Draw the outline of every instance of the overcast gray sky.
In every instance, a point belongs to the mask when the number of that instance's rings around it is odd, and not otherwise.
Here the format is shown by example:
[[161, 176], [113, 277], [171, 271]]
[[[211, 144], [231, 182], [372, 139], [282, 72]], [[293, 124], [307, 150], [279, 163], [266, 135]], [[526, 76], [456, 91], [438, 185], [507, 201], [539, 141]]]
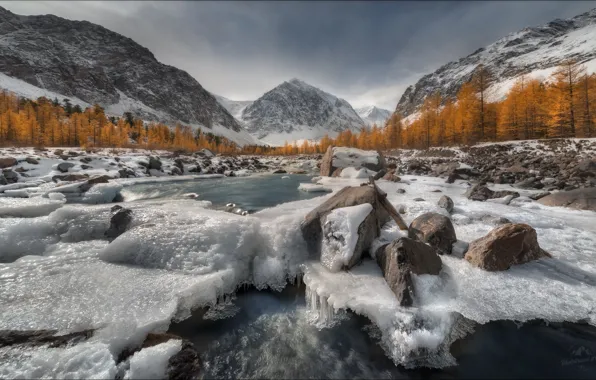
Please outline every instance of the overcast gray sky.
[[372, 104], [392, 110], [407, 86], [416, 82], [421, 76], [523, 27], [542, 24], [557, 18], [567, 18], [596, 7], [596, 1], [494, 1], [443, 2], [335, 1], [279, 1], [160, 2], [86, 1], [0, 1], [0, 5], [18, 14], [53, 14], [73, 20], [88, 20], [129, 37], [152, 51], [158, 60], [189, 72], [208, 90], [235, 100], [252, 100], [284, 81], [296, 77], [347, 100], [357, 107]]

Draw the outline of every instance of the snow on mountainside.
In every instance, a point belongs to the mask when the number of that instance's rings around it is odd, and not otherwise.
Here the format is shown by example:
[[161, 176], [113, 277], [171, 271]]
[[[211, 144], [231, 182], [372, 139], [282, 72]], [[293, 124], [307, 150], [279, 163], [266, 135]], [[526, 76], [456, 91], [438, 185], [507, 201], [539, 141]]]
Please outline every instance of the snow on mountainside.
[[366, 124], [347, 101], [334, 96], [297, 79], [292, 79], [281, 84], [268, 92], [244, 109], [241, 116], [246, 128], [251, 134], [265, 143], [273, 145], [283, 145], [285, 141], [289, 142], [306, 139], [311, 140], [317, 140], [327, 134], [331, 137], [335, 136], [341, 131], [348, 129], [357, 131]]
[[398, 103], [395, 111], [405, 116], [416, 114], [425, 97], [438, 91], [445, 98], [454, 98], [462, 84], [469, 80], [478, 65], [482, 64], [490, 70], [496, 79], [490, 91], [491, 100], [499, 100], [507, 93], [517, 77], [526, 73], [530, 78], [547, 79], [558, 65], [569, 58], [585, 64], [590, 72], [596, 71], [596, 9], [569, 19], [557, 19], [542, 26], [530, 27], [509, 35], [459, 60], [448, 63], [432, 73], [424, 76], [414, 85], [407, 88]]
[[367, 125], [371, 126], [375, 124], [380, 127], [384, 126], [386, 121], [391, 115], [391, 111], [379, 108], [375, 106], [369, 106], [365, 107], [357, 108], [355, 110], [357, 113]]
[[145, 120], [153, 120], [172, 124], [177, 121], [225, 133], [230, 136], [240, 136], [238, 143], [254, 143], [253, 139], [218, 101], [186, 72], [159, 62], [150, 51], [124, 36], [86, 21], [72, 21], [52, 15], [32, 16], [20, 16], [0, 7], [0, 87], [26, 97], [47, 96], [56, 97], [60, 100], [68, 98], [75, 104], [85, 105], [99, 103], [110, 113], [117, 114], [128, 111]]
[[221, 105], [234, 117], [238, 120], [240, 120], [242, 116], [242, 113], [245, 108], [253, 103], [253, 101], [238, 101], [229, 99], [220, 95], [212, 94]]

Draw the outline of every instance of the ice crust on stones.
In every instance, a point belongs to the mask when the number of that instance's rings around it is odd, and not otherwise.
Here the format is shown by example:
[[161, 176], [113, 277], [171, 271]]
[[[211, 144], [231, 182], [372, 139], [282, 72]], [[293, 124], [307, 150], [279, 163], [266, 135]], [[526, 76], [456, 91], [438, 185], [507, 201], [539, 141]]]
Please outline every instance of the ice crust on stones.
[[332, 211], [327, 215], [323, 224], [323, 242], [321, 250], [321, 261], [326, 268], [333, 272], [338, 272], [343, 266], [348, 266], [351, 261], [359, 237], [358, 230], [360, 226], [373, 209], [372, 204], [366, 203], [357, 206], [338, 208]]
[[150, 347], [145, 348], [135, 353], [129, 360], [129, 369], [125, 374], [124, 379], [162, 379], [166, 378], [166, 372], [169, 359], [180, 351], [182, 347], [182, 340], [172, 339], [163, 343]]

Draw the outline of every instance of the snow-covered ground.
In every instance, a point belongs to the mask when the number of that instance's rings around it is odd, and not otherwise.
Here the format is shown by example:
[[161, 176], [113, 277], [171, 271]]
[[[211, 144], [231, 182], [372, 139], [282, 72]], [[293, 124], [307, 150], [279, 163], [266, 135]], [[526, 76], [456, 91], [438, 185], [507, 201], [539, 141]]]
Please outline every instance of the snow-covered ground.
[[[214, 304], [243, 284], [279, 290], [303, 272], [310, 306], [320, 316], [319, 322], [331, 323], [339, 309], [348, 309], [368, 317], [380, 328], [383, 348], [395, 362], [408, 366], [427, 365], [440, 367], [454, 363], [448, 349], [451, 341], [471, 331], [458, 315], [480, 323], [505, 319], [520, 321], [541, 318], [551, 321], [586, 321], [596, 326], [596, 226], [593, 212], [546, 207], [526, 197], [537, 190], [518, 190], [522, 196], [513, 200], [510, 205], [472, 201], [462, 196], [468, 185], [462, 180], [450, 185], [440, 178], [404, 175], [399, 183], [378, 180], [377, 184], [395, 207], [405, 206], [404, 218], [408, 223], [425, 212], [447, 213], [436, 204], [441, 195], [450, 195], [456, 206], [451, 217], [459, 240], [467, 243], [486, 234], [500, 217], [529, 224], [537, 230], [539, 245], [554, 256], [495, 273], [485, 272], [454, 256], [440, 256], [444, 266], [439, 276], [414, 276], [416, 290], [415, 305], [409, 308], [399, 306], [376, 264], [369, 260], [347, 272], [332, 273], [308, 257], [305, 243], [300, 232], [300, 223], [308, 212], [332, 195], [286, 203], [246, 216], [208, 209], [208, 203], [194, 200], [140, 201], [122, 204], [133, 211], [133, 228], [111, 242], [104, 239], [111, 215], [111, 204], [87, 205], [48, 200], [35, 204], [37, 198], [13, 199], [13, 217], [0, 218], [0, 277], [0, 330], [54, 329], [64, 332], [93, 328], [98, 330], [88, 342], [65, 348], [40, 348], [28, 351], [1, 348], [0, 377], [56, 376], [67, 373], [74, 377], [114, 377], [117, 372], [116, 359], [123, 348], [141, 340], [148, 331], [166, 331], [171, 321], [187, 318], [195, 307]], [[173, 342], [171, 346], [142, 350], [132, 358], [130, 371], [135, 371], [154, 354], [157, 367], [179, 347]], [[317, 181], [324, 188], [337, 191], [345, 186], [360, 186], [361, 178], [322, 178]], [[393, 221], [384, 226], [379, 243], [403, 236]], [[396, 193], [402, 187], [406, 194]]]

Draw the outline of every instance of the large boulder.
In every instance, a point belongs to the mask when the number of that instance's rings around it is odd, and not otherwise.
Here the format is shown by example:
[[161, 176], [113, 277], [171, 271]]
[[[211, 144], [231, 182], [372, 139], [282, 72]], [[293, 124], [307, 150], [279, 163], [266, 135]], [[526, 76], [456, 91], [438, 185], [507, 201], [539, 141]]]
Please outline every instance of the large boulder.
[[550, 194], [539, 199], [538, 202], [544, 205], [565, 207], [582, 210], [589, 210], [596, 211], [596, 188], [591, 187], [589, 188], [582, 188], [569, 191], [562, 191]]
[[465, 255], [465, 259], [473, 265], [488, 271], [501, 271], [509, 269], [511, 266], [520, 264], [546, 257], [552, 257], [547, 252], [541, 249], [538, 243], [536, 231], [530, 226], [526, 224], [516, 224], [510, 223], [497, 227], [485, 236], [470, 243], [468, 250]]
[[11, 157], [0, 157], [0, 169], [1, 169], [14, 166], [17, 165], [17, 161], [15, 158]]
[[584, 177], [587, 176], [596, 176], [596, 159], [586, 159], [578, 163], [577, 170], [577, 171], [579, 175]]
[[370, 204], [374, 210], [371, 213], [373, 219], [369, 222], [375, 226], [375, 237], [379, 235], [381, 226], [389, 220], [389, 214], [381, 204], [377, 192], [374, 187], [368, 186], [361, 186], [357, 187], [346, 187], [337, 192], [330, 198], [306, 215], [301, 225], [301, 231], [309, 250], [313, 254], [319, 251], [322, 239], [322, 227], [327, 215], [335, 209], [365, 204]]
[[325, 154], [322, 159], [320, 167], [320, 176], [330, 176], [339, 168], [353, 167], [358, 169], [362, 167], [377, 172], [386, 167], [386, 162], [384, 157], [380, 151], [372, 151], [362, 150], [354, 148], [329, 146]]
[[375, 254], [375, 258], [381, 269], [386, 281], [402, 306], [412, 306], [414, 295], [411, 274], [414, 273], [418, 275], [425, 274], [438, 275], [442, 267], [442, 262], [437, 254], [435, 249], [426, 244], [407, 238], [403, 237], [379, 248]]
[[476, 184], [470, 188], [466, 191], [465, 196], [469, 199], [479, 201], [485, 201], [488, 199], [502, 198], [508, 195], [512, 195], [515, 199], [521, 195], [518, 192], [505, 190], [501, 191], [494, 191], [488, 188], [486, 185]]
[[370, 247], [374, 240], [379, 234], [378, 224], [376, 217], [372, 212], [373, 208], [371, 204], [367, 203], [359, 205], [333, 209], [325, 218], [323, 224], [323, 233], [320, 263], [332, 272], [337, 272], [342, 269], [349, 269], [359, 262], [364, 252]]
[[429, 212], [421, 215], [412, 221], [409, 227], [408, 236], [409, 238], [421, 241], [427, 243], [436, 248], [440, 254], [451, 254], [452, 250], [452, 246], [457, 240], [455, 231], [451, 220], [446, 216], [436, 213]]

